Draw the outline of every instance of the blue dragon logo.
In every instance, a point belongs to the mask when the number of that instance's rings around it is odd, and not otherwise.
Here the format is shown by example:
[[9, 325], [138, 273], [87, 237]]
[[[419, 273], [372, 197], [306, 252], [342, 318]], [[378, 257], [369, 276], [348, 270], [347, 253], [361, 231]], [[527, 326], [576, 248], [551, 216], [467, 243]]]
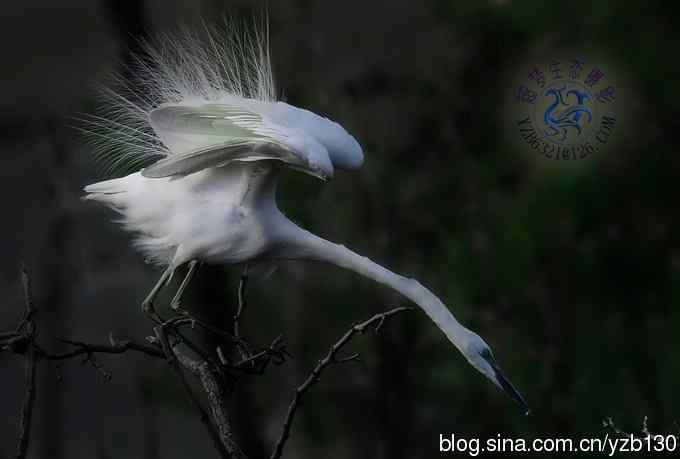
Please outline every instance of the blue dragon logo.
[[[559, 88], [550, 88], [545, 92], [545, 96], [551, 96], [555, 99], [547, 108], [544, 113], [544, 122], [547, 127], [544, 132], [547, 137], [553, 138], [554, 141], [562, 143], [566, 141], [570, 131], [575, 131], [577, 137], [581, 135], [583, 128], [581, 124], [585, 119], [589, 124], [592, 120], [592, 110], [584, 104], [591, 99], [590, 95], [577, 89], [569, 89], [565, 94], [566, 86]], [[570, 95], [575, 97], [575, 104], [570, 103]]]

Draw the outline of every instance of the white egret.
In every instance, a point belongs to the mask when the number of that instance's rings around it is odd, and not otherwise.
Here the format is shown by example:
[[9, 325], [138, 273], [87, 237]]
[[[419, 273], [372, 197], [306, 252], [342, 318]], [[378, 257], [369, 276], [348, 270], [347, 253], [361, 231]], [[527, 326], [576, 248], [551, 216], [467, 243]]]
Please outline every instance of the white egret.
[[482, 338], [459, 323], [439, 298], [418, 282], [395, 273], [342, 246], [323, 239], [293, 224], [277, 207], [276, 190], [279, 174], [289, 167], [328, 181], [336, 168], [357, 169], [363, 164], [363, 148], [341, 125], [309, 111], [277, 100], [271, 70], [266, 29], [250, 32], [228, 23], [225, 31], [209, 31], [203, 40], [187, 32], [146, 45], [145, 55], [137, 58], [132, 72], [135, 82], [120, 80], [118, 89], [106, 89], [104, 115], [88, 117], [84, 130], [95, 142], [96, 152], [111, 165], [138, 163], [159, 154], [162, 159], [130, 175], [85, 186], [88, 199], [101, 202], [121, 213], [123, 226], [137, 235], [136, 244], [146, 257], [166, 269], [143, 303], [143, 310], [153, 314], [153, 301], [178, 267], [188, 263], [190, 268], [172, 303], [176, 305], [198, 262], [234, 264], [286, 259], [323, 261], [348, 269], [388, 286], [418, 305], [477, 370], [506, 392], [528, 412], [524, 399], [501, 372], [488, 345]]

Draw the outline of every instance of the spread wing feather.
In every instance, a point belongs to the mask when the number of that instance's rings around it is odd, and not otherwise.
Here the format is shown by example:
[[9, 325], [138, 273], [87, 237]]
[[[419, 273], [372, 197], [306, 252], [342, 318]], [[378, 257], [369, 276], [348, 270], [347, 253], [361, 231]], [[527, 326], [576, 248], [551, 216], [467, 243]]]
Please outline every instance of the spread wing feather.
[[233, 141], [223, 144], [195, 150], [184, 154], [170, 156], [157, 162], [149, 167], [142, 170], [142, 175], [149, 178], [157, 178], [181, 175], [187, 175], [207, 168], [220, 167], [235, 161], [248, 162], [246, 161], [275, 160], [284, 162], [295, 168], [308, 172], [308, 166], [301, 156], [279, 144], [264, 142], [260, 143], [245, 139], [234, 139]]
[[286, 135], [283, 129], [268, 121], [261, 115], [255, 112], [236, 105], [211, 103], [196, 106], [176, 105], [165, 105], [151, 111], [149, 115], [150, 124], [156, 132], [170, 131], [175, 133], [192, 135], [199, 134], [211, 136], [242, 137], [253, 135], [269, 137], [285, 137]]
[[[153, 110], [149, 113], [149, 122], [155, 133], [170, 151], [170, 155], [143, 170], [142, 175], [151, 178], [156, 178], [190, 174], [207, 168], [224, 166], [234, 161], [276, 160], [286, 163], [289, 167], [300, 170], [323, 179], [328, 178], [316, 168], [312, 167], [309, 161], [309, 153], [290, 146], [301, 143], [299, 138], [304, 135], [298, 132], [292, 133], [287, 129], [269, 121], [266, 117], [255, 112], [236, 105], [211, 103], [198, 106], [176, 105], [166, 105]], [[312, 144], [319, 148], [324, 148], [311, 138], [305, 138], [303, 143]]]

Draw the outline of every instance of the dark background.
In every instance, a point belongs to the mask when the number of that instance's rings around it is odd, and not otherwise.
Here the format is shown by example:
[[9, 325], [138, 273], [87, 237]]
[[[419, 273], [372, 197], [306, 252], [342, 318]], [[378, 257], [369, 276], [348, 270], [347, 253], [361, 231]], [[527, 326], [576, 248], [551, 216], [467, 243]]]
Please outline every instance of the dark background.
[[[311, 231], [346, 245], [430, 286], [463, 322], [483, 335], [533, 408], [533, 416], [523, 418], [514, 404], [471, 368], [421, 312], [396, 318], [377, 336], [361, 337], [355, 344], [363, 363], [331, 368], [304, 405], [295, 426], [287, 457], [362, 458], [436, 458], [440, 433], [472, 437], [601, 437], [603, 419], [611, 415], [623, 430], [639, 430], [646, 415], [652, 432], [678, 433], [680, 362], [680, 215], [678, 211], [680, 76], [677, 12], [666, 2], [425, 1], [393, 0], [389, 2], [292, 0], [269, 3], [274, 73], [287, 101], [335, 118], [360, 140], [366, 151], [365, 167], [358, 173], [340, 173], [328, 185], [291, 172], [280, 186], [280, 207]], [[82, 186], [101, 178], [70, 117], [94, 107], [92, 87], [118, 69], [141, 36], [232, 15], [248, 17], [262, 5], [239, 1], [26, 1], [5, 3], [0, 10], [0, 167], [2, 222], [0, 226], [0, 329], [12, 328], [23, 310], [18, 267], [23, 259], [33, 272], [41, 343], [53, 350], [62, 349], [55, 336], [107, 343], [109, 331], [118, 338], [142, 340], [151, 330], [138, 305], [160, 274], [129, 247], [129, 237], [110, 222], [113, 213], [80, 200]], [[114, 377], [107, 383], [91, 366], [68, 362], [58, 371], [53, 364], [41, 363], [31, 458], [150, 458], [216, 457], [209, 440], [167, 365], [133, 354], [100, 359]], [[265, 281], [253, 282], [243, 328], [251, 342], [264, 344], [283, 333], [295, 358], [263, 376], [242, 380], [232, 397], [234, 421], [247, 454], [260, 458], [270, 451], [292, 391], [333, 341], [355, 321], [405, 301], [376, 284], [333, 267], [290, 264]], [[614, 68], [622, 120], [614, 146], [574, 166], [528, 154], [504, 127], [513, 72], [518, 65], [570, 51], [594, 54]], [[202, 269], [190, 292], [192, 306], [226, 325], [236, 300], [237, 268]], [[13, 453], [23, 384], [22, 360], [0, 353], [0, 458]]]

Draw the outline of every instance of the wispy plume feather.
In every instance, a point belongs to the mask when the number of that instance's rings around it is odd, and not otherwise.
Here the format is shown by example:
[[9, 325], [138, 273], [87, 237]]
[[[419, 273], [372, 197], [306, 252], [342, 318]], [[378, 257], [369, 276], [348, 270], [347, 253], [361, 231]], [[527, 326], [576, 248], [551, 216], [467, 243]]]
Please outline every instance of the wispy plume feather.
[[266, 13], [252, 22], [226, 18], [220, 26], [204, 24], [198, 31], [183, 27], [172, 33], [162, 34], [153, 39], [140, 41], [142, 52], [132, 55], [126, 71], [112, 75], [109, 82], [98, 90], [99, 107], [95, 114], [83, 114], [76, 118], [76, 129], [81, 131], [106, 175], [113, 175], [137, 170], [171, 153], [154, 132], [149, 123], [149, 113], [163, 104], [180, 104], [202, 102], [218, 102], [235, 97], [271, 102], [277, 98], [270, 62], [268, 20]]

